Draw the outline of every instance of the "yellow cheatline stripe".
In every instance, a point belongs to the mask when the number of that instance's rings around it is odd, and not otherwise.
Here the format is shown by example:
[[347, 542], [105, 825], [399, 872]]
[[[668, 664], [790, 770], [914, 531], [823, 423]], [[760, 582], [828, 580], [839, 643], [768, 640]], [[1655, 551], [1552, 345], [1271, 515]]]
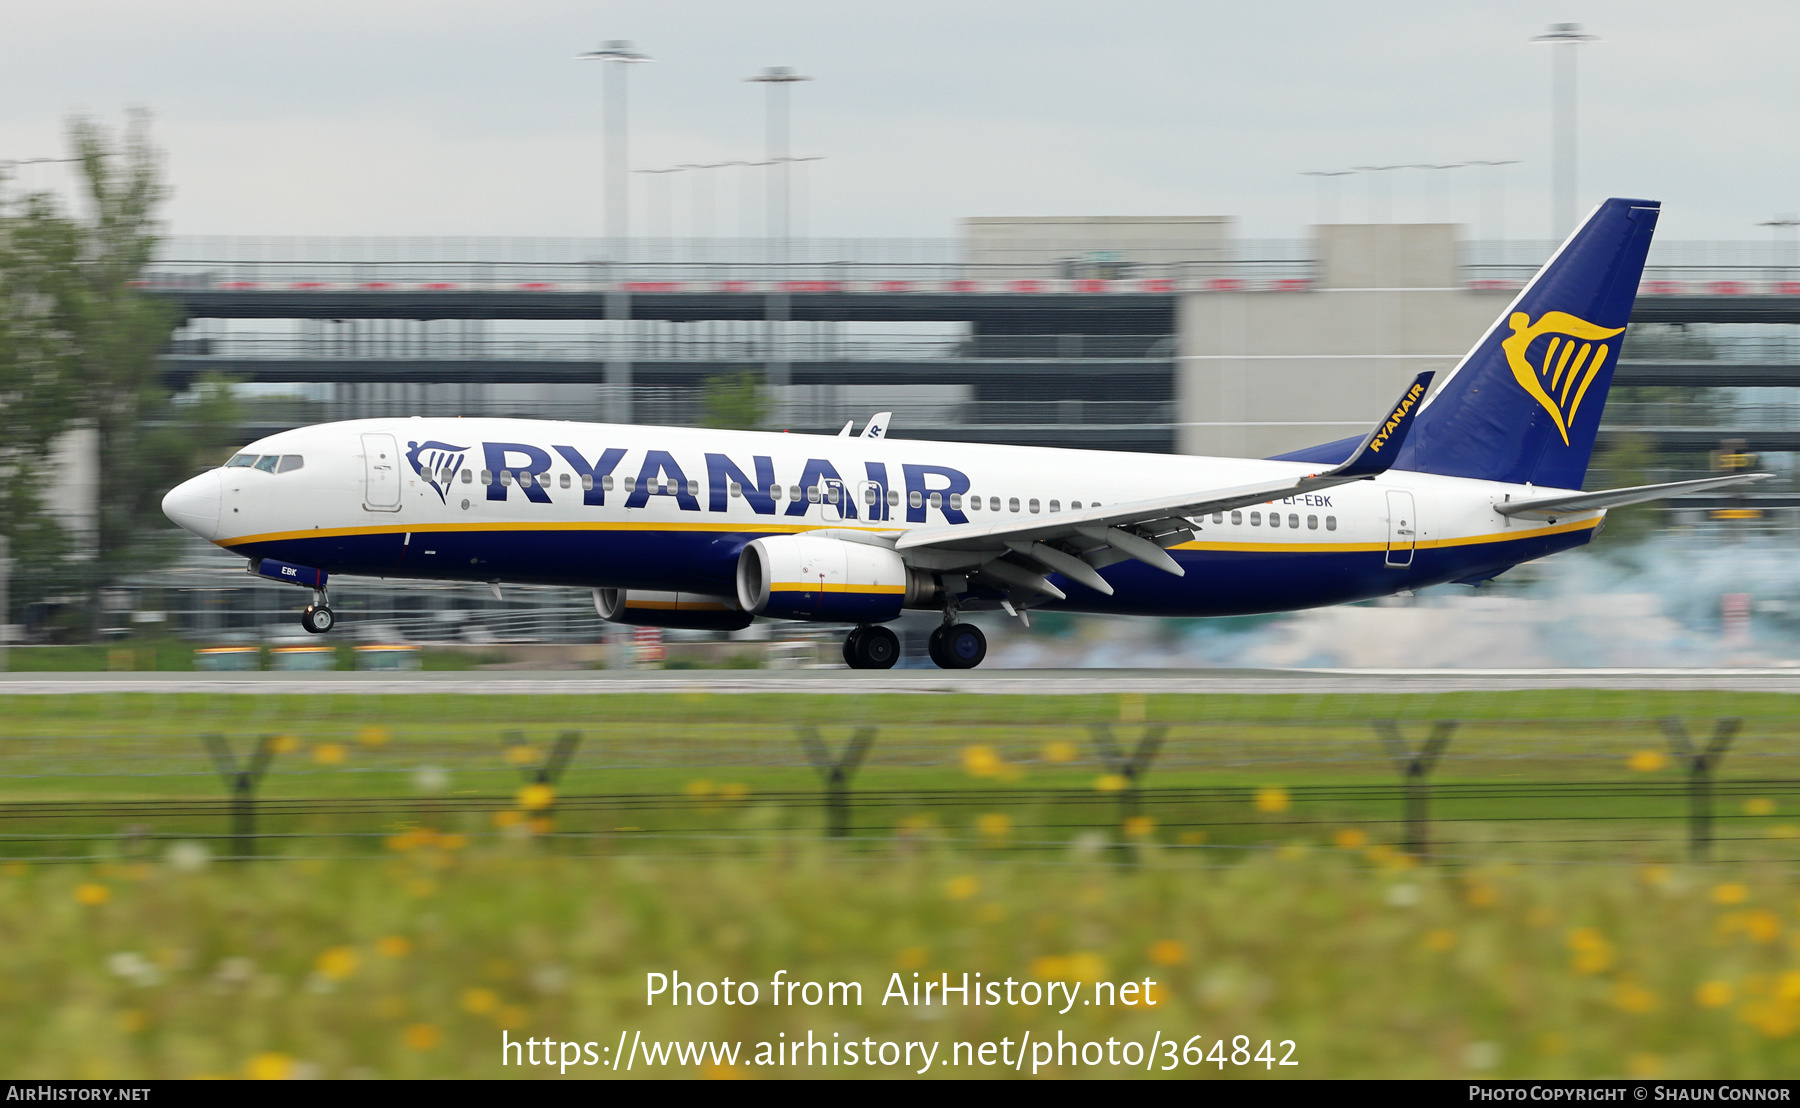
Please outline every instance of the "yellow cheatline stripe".
[[905, 594], [905, 585], [862, 585], [838, 583], [804, 582], [775, 582], [770, 585], [771, 592], [812, 592], [870, 594]]
[[[851, 527], [837, 523], [812, 524], [720, 523], [505, 522], [482, 524], [429, 524], [275, 532], [215, 540], [215, 544], [227, 548], [250, 543], [387, 534], [590, 531], [634, 531], [791, 534], [820, 530], [896, 531], [891, 527]], [[1387, 541], [1365, 542], [1314, 543], [1208, 541], [1196, 540], [1169, 548], [1176, 550], [1293, 553], [1384, 551], [1389, 547]], [[1596, 517], [1543, 527], [1417, 541], [1415, 548], [1425, 549], [1510, 542], [1597, 527], [1601, 517]]]
[[394, 525], [340, 528], [324, 528], [265, 533], [213, 540], [215, 544], [227, 548], [251, 543], [355, 536], [448, 533], [591, 531], [642, 531], [791, 534], [825, 529], [882, 532], [899, 530], [893, 527], [857, 526], [834, 522], [797, 524], [721, 521], [706, 523], [674, 522], [509, 522]]
[[[1390, 547], [1386, 541], [1329, 543], [1207, 542], [1197, 540], [1169, 548], [1176, 550], [1193, 550], [1283, 553], [1336, 553], [1385, 551]], [[1601, 521], [1597, 518], [1526, 530], [1436, 539], [1424, 539], [1415, 543], [1415, 549], [1425, 549], [1510, 542], [1595, 527]]]

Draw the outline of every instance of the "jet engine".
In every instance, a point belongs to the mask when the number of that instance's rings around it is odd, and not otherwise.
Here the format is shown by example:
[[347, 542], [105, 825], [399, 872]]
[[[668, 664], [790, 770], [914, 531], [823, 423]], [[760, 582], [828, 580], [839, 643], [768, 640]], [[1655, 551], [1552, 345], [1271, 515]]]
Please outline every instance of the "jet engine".
[[593, 590], [596, 610], [601, 617], [611, 622], [629, 625], [684, 629], [735, 631], [747, 627], [754, 619], [751, 613], [741, 610], [733, 598], [687, 592], [666, 592], [601, 588]]
[[776, 618], [833, 622], [877, 623], [895, 619], [904, 607], [929, 603], [939, 592], [932, 575], [906, 566], [897, 552], [884, 547], [802, 534], [759, 539], [748, 544], [741, 552], [736, 577], [738, 602], [747, 612]]

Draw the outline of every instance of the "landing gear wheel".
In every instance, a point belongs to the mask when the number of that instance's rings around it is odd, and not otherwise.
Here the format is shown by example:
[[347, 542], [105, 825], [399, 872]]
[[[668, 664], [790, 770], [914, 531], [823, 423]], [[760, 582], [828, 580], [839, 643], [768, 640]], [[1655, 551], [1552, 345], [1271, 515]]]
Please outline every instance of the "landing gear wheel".
[[900, 644], [898, 638], [892, 630], [879, 626], [864, 626], [856, 629], [846, 641], [845, 654], [852, 668], [861, 669], [888, 669], [894, 666], [900, 656]]
[[335, 624], [335, 617], [331, 608], [323, 605], [309, 605], [303, 612], [301, 622], [303, 629], [312, 634], [323, 634], [329, 632]]
[[931, 658], [941, 669], [973, 669], [984, 660], [987, 648], [984, 632], [972, 624], [958, 623], [940, 627], [932, 633], [928, 645]]

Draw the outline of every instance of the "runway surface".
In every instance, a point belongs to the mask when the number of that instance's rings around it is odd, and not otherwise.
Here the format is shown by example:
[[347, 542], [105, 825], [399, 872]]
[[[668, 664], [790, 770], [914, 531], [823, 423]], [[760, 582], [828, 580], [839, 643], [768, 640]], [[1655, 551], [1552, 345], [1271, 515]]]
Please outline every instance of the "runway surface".
[[811, 670], [551, 671], [492, 670], [397, 673], [0, 673], [0, 696], [120, 693], [285, 694], [354, 694], [595, 695], [656, 692], [851, 694], [894, 693], [1056, 696], [1128, 692], [1172, 694], [1419, 693], [1573, 688], [1619, 690], [1705, 690], [1800, 693], [1800, 669], [1688, 669], [1300, 670], [1170, 669], [1148, 670], [895, 670], [879, 672], [822, 669]]

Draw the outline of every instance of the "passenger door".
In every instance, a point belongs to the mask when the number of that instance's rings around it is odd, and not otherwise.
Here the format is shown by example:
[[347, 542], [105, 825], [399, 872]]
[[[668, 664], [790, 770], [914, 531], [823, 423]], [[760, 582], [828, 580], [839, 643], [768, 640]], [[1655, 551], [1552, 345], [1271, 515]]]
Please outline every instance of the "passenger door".
[[399, 511], [401, 507], [400, 453], [394, 435], [379, 433], [366, 433], [361, 436], [364, 453], [365, 477], [365, 510], [387, 512]]
[[1413, 494], [1405, 491], [1391, 490], [1386, 493], [1389, 514], [1386, 565], [1390, 567], [1405, 568], [1412, 564], [1416, 540], [1417, 527]]

